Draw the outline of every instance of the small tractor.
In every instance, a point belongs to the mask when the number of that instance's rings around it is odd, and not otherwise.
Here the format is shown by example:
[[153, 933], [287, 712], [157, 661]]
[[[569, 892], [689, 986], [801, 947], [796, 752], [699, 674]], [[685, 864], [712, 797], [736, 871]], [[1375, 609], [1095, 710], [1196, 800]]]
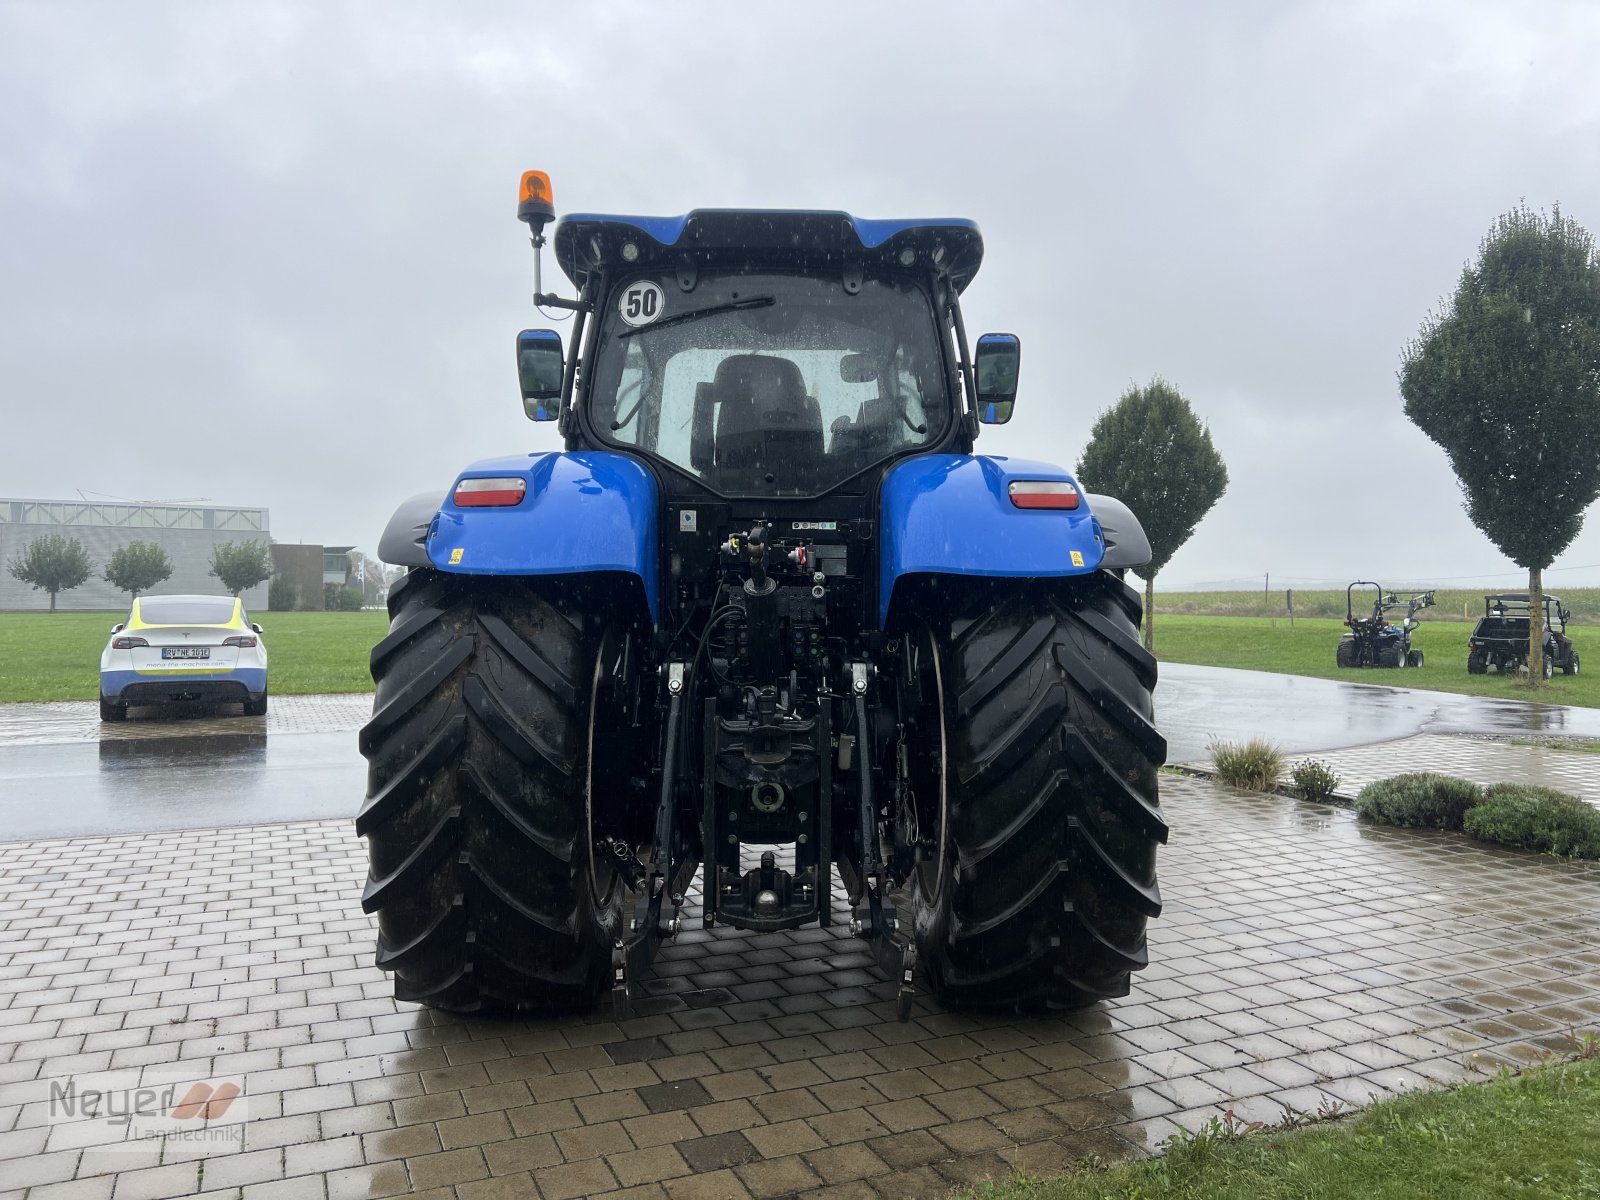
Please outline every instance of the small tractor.
[[539, 254], [555, 212], [547, 175], [525, 174], [518, 209], [533, 233], [535, 306], [571, 316], [570, 340], [543, 328], [516, 337], [525, 415], [556, 426], [565, 448], [489, 459], [398, 508], [381, 541], [381, 557], [409, 569], [389, 597], [390, 631], [371, 653], [375, 708], [359, 739], [370, 781], [356, 824], [370, 851], [363, 907], [378, 918], [377, 958], [400, 999], [462, 1012], [572, 1010], [610, 993], [619, 1013], [632, 1010], [658, 947], [687, 920], [765, 934], [846, 920], [885, 974], [903, 1020], [921, 973], [943, 1003], [1062, 1009], [1122, 995], [1147, 960], [1146, 921], [1161, 912], [1155, 853], [1168, 834], [1156, 787], [1167, 748], [1151, 717], [1157, 663], [1139, 644], [1140, 598], [1122, 574], [1150, 561], [1149, 543], [1131, 511], [1048, 463], [973, 453], [981, 429], [1012, 418], [1021, 347], [1015, 335], [967, 336], [959, 298], [981, 265], [983, 239], [970, 220], [860, 220], [842, 212], [701, 210], [677, 217], [567, 215], [553, 228], [553, 251], [577, 298], [540, 292]]
[[[1433, 591], [1411, 593], [1401, 596], [1384, 590], [1379, 584], [1369, 581], [1355, 581], [1347, 589], [1347, 631], [1336, 648], [1336, 665], [1341, 668], [1378, 667], [1382, 668], [1421, 667], [1424, 663], [1423, 651], [1411, 647], [1412, 633], [1418, 624], [1416, 613], [1435, 604]], [[1357, 588], [1373, 590], [1370, 615], [1357, 617], [1354, 602], [1354, 593]], [[1394, 624], [1389, 615], [1403, 610], [1405, 614], [1399, 624]]]
[[[1485, 674], [1491, 666], [1503, 673], [1515, 672], [1526, 665], [1530, 654], [1530, 628], [1532, 608], [1529, 593], [1485, 595], [1485, 610], [1469, 639], [1468, 674]], [[1566, 633], [1570, 613], [1558, 596], [1544, 595], [1544, 601], [1543, 675], [1549, 679], [1557, 668], [1570, 676], [1579, 673], [1579, 655]]]

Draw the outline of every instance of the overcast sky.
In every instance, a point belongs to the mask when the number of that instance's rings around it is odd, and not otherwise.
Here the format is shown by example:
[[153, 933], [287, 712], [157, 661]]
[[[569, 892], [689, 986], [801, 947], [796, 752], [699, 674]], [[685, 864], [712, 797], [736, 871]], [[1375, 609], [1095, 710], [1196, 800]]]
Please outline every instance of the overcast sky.
[[[1233, 478], [1230, 491], [1164, 573], [1160, 583], [1364, 578], [1469, 587], [1512, 568], [1467, 520], [1445, 455], [1403, 418], [1395, 375], [1402, 346], [1454, 282], [1496, 215], [1525, 199], [1600, 229], [1600, 4], [1486, 2], [1035, 4], [659, 4], [19, 3], [0, 3], [0, 496], [195, 499], [268, 506], [276, 539], [374, 545], [393, 504], [487, 455], [558, 446], [553, 427], [526, 422], [515, 390], [512, 335], [531, 323], [529, 252], [513, 211], [520, 170], [549, 170], [559, 210], [670, 213], [711, 206], [840, 207], [864, 216], [972, 216], [984, 229], [987, 262], [967, 296], [968, 328], [1016, 331], [1025, 345], [1020, 403], [1009, 427], [985, 429], [979, 449], [1075, 464], [1094, 416], [1131, 383], [1165, 375], [1208, 422]], [[1559, 559], [1548, 583], [1600, 583], [1600, 520]]]

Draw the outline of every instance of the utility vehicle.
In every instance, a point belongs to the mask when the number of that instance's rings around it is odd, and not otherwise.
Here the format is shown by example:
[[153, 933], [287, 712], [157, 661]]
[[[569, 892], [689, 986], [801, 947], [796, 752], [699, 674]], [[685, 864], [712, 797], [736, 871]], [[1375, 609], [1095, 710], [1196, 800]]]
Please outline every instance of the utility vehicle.
[[1166, 745], [1151, 720], [1156, 663], [1139, 645], [1140, 597], [1120, 576], [1151, 557], [1138, 520], [1115, 499], [1087, 494], [1067, 471], [1045, 462], [973, 454], [980, 429], [1012, 418], [1021, 346], [1015, 335], [966, 336], [959, 298], [980, 267], [983, 240], [971, 220], [861, 220], [841, 212], [699, 210], [680, 217], [566, 215], [553, 230], [554, 253], [577, 298], [540, 292], [539, 251], [554, 210], [547, 176], [526, 174], [518, 208], [533, 233], [535, 304], [572, 315], [569, 343], [547, 328], [517, 335], [519, 378], [527, 416], [555, 423], [566, 447], [475, 462], [448, 489], [403, 504], [383, 537], [381, 557], [411, 569], [390, 595], [391, 631], [373, 651], [374, 712], [359, 741], [369, 764], [369, 794], [356, 823], [371, 857], [363, 907], [378, 916], [378, 966], [393, 972], [397, 997], [455, 1010], [573, 1008], [610, 989], [626, 1012], [658, 946], [687, 919], [763, 932], [847, 919], [889, 977], [903, 1018], [918, 963], [945, 1002], [985, 1006], [1076, 1006], [1127, 993], [1130, 973], [1146, 965], [1146, 921], [1161, 910], [1154, 859], [1168, 832], [1156, 790]]
[[[1513, 672], [1526, 665], [1530, 652], [1530, 628], [1532, 608], [1529, 593], [1486, 595], [1484, 612], [1469, 639], [1468, 673], [1485, 674], [1491, 666], [1502, 672]], [[1548, 679], [1559, 667], [1565, 674], [1576, 675], [1579, 670], [1579, 656], [1566, 634], [1570, 613], [1558, 596], [1546, 594], [1543, 598], [1544, 626], [1543, 674]]]

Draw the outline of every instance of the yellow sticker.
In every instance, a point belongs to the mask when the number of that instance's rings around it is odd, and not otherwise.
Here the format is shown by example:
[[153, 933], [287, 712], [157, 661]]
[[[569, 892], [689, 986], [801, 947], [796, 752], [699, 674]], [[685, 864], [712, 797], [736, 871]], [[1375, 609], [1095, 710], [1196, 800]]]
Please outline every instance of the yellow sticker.
[[1070, 553], [1071, 562], [1074, 567], [1080, 567], [1084, 566], [1084, 559], [1082, 553], [1077, 550], [1072, 550]]
[[[458, 565], [462, 560], [464, 551], [463, 548], [455, 548], [450, 552], [449, 565]], [[1074, 557], [1079, 559], [1079, 557], [1074, 551]]]

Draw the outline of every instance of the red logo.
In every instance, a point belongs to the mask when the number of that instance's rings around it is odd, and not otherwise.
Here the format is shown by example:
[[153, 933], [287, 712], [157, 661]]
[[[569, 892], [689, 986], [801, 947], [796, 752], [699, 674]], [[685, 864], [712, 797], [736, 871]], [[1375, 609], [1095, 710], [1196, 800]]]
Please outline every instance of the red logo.
[[198, 1118], [204, 1121], [222, 1117], [227, 1111], [234, 1099], [241, 1094], [241, 1089], [232, 1083], [225, 1083], [214, 1089], [207, 1083], [195, 1083], [184, 1097], [173, 1109], [170, 1115], [173, 1119], [182, 1120]]

